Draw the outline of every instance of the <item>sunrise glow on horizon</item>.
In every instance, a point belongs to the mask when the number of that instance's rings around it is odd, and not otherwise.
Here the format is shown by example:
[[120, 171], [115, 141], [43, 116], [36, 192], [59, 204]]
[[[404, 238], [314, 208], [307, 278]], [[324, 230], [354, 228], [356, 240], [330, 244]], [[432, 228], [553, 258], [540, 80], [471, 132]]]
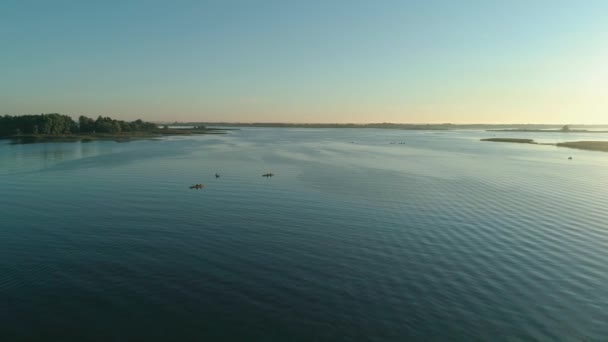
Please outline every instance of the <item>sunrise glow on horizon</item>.
[[56, 112], [71, 115], [107, 115], [120, 118], [159, 121], [345, 123], [393, 122], [400, 123], [497, 123], [608, 124], [608, 3], [604, 1], [461, 1], [260, 1], [115, 1], [95, 2], [67, 1], [8, 1], [0, 13], [0, 39], [3, 43], [0, 68], [0, 116]]

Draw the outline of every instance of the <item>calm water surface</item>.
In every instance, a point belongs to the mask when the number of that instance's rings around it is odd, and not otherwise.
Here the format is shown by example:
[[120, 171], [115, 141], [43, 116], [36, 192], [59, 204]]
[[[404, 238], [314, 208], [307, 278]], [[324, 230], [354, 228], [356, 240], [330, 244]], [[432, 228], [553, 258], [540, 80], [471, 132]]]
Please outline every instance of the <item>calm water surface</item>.
[[[322, 341], [345, 340], [395, 341], [407, 339], [456, 340], [608, 340], [608, 154], [544, 146], [478, 142], [479, 138], [505, 134], [476, 131], [432, 132], [362, 129], [255, 129], [236, 130], [225, 136], [201, 136], [126, 143], [103, 142], [14, 145], [0, 141], [0, 340], [71, 339], [106, 340], [209, 340]], [[533, 134], [540, 141], [608, 139], [598, 134]], [[194, 182], [208, 185], [201, 191], [187, 189]], [[277, 175], [270, 179], [259, 177], [267, 171]]]

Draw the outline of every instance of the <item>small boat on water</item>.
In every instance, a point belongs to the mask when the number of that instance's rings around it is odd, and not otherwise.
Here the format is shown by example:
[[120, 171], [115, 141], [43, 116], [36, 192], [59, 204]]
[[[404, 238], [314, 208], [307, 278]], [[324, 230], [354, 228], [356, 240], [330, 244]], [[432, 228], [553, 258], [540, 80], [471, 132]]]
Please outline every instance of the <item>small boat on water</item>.
[[201, 189], [205, 187], [205, 185], [201, 184], [195, 184], [189, 187], [191, 189]]
[[220, 178], [220, 176], [217, 172], [215, 175], [216, 178]]
[[272, 177], [275, 175], [272, 173], [265, 173], [267, 174], [263, 174], [262, 177]]

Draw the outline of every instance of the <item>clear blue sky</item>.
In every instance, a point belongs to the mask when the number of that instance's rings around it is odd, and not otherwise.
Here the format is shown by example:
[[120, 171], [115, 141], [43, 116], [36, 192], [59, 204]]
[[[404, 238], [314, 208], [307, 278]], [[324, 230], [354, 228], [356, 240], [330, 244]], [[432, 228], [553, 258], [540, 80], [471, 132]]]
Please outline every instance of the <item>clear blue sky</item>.
[[317, 122], [357, 122], [608, 123], [608, 1], [511, 0], [507, 1], [330, 1], [82, 1], [54, 1], [4, 0], [0, 9], [0, 114], [59, 112], [71, 115], [109, 115], [124, 119], [169, 120]]

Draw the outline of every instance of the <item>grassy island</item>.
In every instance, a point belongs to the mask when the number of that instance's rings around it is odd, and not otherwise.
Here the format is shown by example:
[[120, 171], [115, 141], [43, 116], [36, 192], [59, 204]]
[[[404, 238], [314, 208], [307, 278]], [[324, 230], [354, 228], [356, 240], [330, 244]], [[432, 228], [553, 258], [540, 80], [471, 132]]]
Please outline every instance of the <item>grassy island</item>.
[[489, 138], [485, 139], [481, 139], [481, 141], [497, 142], [518, 143], [528, 144], [543, 145], [553, 145], [553, 146], [570, 148], [593, 151], [597, 151], [608, 152], [608, 141], [579, 141], [575, 142], [553, 143], [538, 143], [531, 139], [507, 138]]
[[487, 138], [485, 139], [481, 139], [481, 141], [498, 142], [502, 142], [519, 143], [532, 144], [536, 144], [536, 142], [532, 139], [509, 138]]
[[504, 132], [527, 133], [608, 133], [608, 131], [604, 130], [567, 130], [569, 131], [550, 129], [490, 129], [486, 131], [493, 132]]
[[17, 143], [56, 142], [107, 140], [122, 142], [141, 139], [151, 139], [166, 136], [202, 134], [222, 134], [226, 132], [220, 129], [208, 128], [204, 126], [194, 126], [190, 128], [171, 128], [167, 126], [161, 127], [154, 123], [137, 120], [130, 122], [100, 116], [95, 120], [82, 115], [76, 122], [70, 116], [53, 113], [49, 114], [14, 116], [0, 116], [0, 139], [10, 139]]
[[608, 152], [608, 141], [580, 141], [576, 142], [571, 142], [559, 143], [555, 145], [559, 147], [564, 147], [578, 149], [594, 151], [599, 151]]

